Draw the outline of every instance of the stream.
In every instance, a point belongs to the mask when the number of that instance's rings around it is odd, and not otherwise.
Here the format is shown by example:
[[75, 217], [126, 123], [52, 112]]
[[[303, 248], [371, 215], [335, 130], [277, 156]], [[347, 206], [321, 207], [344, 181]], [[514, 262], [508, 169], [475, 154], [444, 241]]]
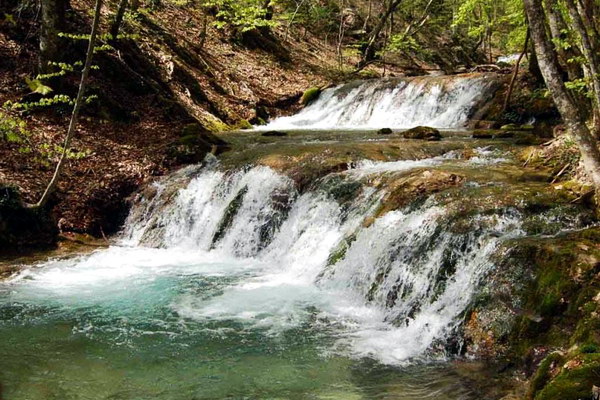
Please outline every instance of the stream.
[[[110, 247], [87, 254], [56, 258], [30, 265], [0, 285], [0, 382], [4, 399], [262, 399], [480, 399], [483, 393], [458, 367], [463, 347], [460, 328], [503, 243], [533, 234], [531, 221], [542, 221], [548, 234], [582, 226], [575, 209], [572, 218], [556, 218], [554, 212], [526, 206], [548, 186], [537, 177], [525, 174], [506, 143], [472, 139], [463, 132], [445, 132], [442, 142], [425, 142], [383, 137], [370, 130], [329, 130], [328, 125], [345, 126], [338, 116], [324, 122], [324, 131], [289, 132], [287, 138], [256, 138], [256, 131], [229, 134], [235, 149], [218, 160], [209, 155], [202, 165], [190, 166], [158, 180], [139, 194], [123, 230]], [[458, 93], [454, 87], [410, 104], [442, 103], [437, 114], [416, 115], [414, 121], [433, 120], [436, 126], [458, 128], [467, 118], [456, 110], [467, 110], [475, 103], [470, 88], [483, 88], [460, 81]], [[311, 125], [303, 116], [273, 121], [271, 129]], [[390, 104], [400, 96], [418, 96], [413, 83], [386, 94]], [[329, 108], [340, 89], [333, 89], [311, 107]], [[387, 105], [355, 126], [374, 125]], [[449, 103], [454, 106], [451, 117], [444, 117]], [[362, 101], [357, 93], [351, 104]]]

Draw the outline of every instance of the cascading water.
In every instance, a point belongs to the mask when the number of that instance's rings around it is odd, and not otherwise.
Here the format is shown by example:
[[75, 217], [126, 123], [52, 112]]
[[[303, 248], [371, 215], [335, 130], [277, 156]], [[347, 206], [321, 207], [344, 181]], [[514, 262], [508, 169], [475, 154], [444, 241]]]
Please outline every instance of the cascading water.
[[276, 119], [260, 129], [268, 130], [309, 129], [347, 129], [410, 128], [422, 125], [438, 128], [464, 128], [473, 112], [488, 100], [498, 86], [497, 79], [490, 74], [430, 77], [394, 78], [356, 82], [325, 90], [318, 99], [295, 115]]
[[[187, 399], [192, 398], [377, 398], [391, 390], [394, 398], [417, 400], [442, 391], [451, 398], [469, 400], [478, 398], [445, 369], [421, 361], [446, 359], [448, 343], [456, 339], [457, 329], [480, 284], [493, 265], [490, 259], [504, 239], [523, 235], [521, 213], [515, 208], [500, 208], [464, 215], [433, 196], [420, 203], [382, 213], [382, 207], [396, 180], [425, 169], [442, 169], [453, 163], [475, 169], [506, 163], [506, 158], [488, 149], [476, 149], [469, 160], [461, 159], [459, 151], [423, 160], [390, 162], [360, 161], [345, 171], [327, 174], [300, 190], [291, 178], [263, 165], [226, 170], [213, 163], [183, 169], [147, 188], [132, 210], [119, 244], [84, 256], [52, 260], [26, 270], [0, 286], [0, 331], [6, 340], [0, 343], [0, 379], [10, 383], [10, 399], [38, 399], [78, 397]], [[355, 364], [366, 363], [365, 371], [376, 371], [358, 378]], [[394, 369], [395, 383], [388, 383], [390, 367], [407, 371], [404, 375]]]
[[[465, 235], [450, 232], [450, 216], [432, 200], [412, 211], [393, 211], [378, 219], [368, 228], [363, 227], [365, 220], [374, 214], [384, 193], [363, 183], [375, 174], [395, 174], [426, 166], [433, 166], [456, 157], [452, 152], [444, 156], [426, 160], [382, 163], [365, 162], [344, 173], [330, 175], [319, 182], [308, 193], [298, 194], [291, 180], [266, 167], [257, 167], [228, 174], [212, 170], [202, 172], [174, 197], [165, 196], [159, 213], [149, 213], [143, 209], [154, 204], [155, 199], [133, 214], [128, 224], [127, 236], [141, 238], [140, 244], [218, 252], [227, 257], [242, 257], [260, 262], [261, 270], [258, 275], [230, 288], [207, 305], [203, 299], [188, 299], [176, 309], [183, 316], [199, 319], [233, 319], [277, 330], [281, 321], [303, 323], [295, 312], [309, 306], [317, 307], [320, 317], [346, 325], [342, 340], [352, 354], [372, 357], [393, 365], [424, 355], [437, 342], [443, 344], [460, 321], [459, 317], [469, 303], [480, 279], [491, 266], [489, 259], [501, 236], [521, 235], [518, 214], [479, 216], [469, 221], [472, 231]], [[278, 322], [267, 323], [256, 315], [272, 310]], [[490, 152], [480, 151], [481, 157], [490, 159]], [[482, 159], [474, 157], [474, 164]], [[351, 193], [351, 199], [342, 197]], [[159, 198], [164, 189], [157, 192]]]

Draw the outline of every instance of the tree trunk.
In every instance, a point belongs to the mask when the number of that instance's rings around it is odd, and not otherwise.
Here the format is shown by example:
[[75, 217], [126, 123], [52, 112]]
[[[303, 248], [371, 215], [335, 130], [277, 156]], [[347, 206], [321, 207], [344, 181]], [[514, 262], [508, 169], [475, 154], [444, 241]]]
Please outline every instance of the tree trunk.
[[530, 32], [529, 28], [527, 28], [526, 36], [524, 44], [523, 50], [519, 56], [515, 64], [513, 73], [505, 99], [503, 106], [502, 113], [503, 115], [507, 111], [510, 101], [516, 80], [517, 80], [519, 69], [520, 64], [528, 49], [529, 48]]
[[204, 15], [203, 16], [202, 26], [200, 34], [199, 49], [203, 51], [206, 41], [207, 37], [208, 23], [208, 12], [205, 8], [203, 11]]
[[41, 24], [40, 37], [39, 72], [44, 73], [51, 72], [51, 68], [50, 63], [59, 61], [61, 50], [60, 38], [58, 34], [64, 29], [64, 23], [66, 6], [68, 2], [64, 0], [41, 0]]
[[38, 203], [34, 207], [43, 207], [47, 202], [50, 196], [54, 191], [63, 168], [68, 153], [70, 142], [74, 133], [80, 109], [85, 99], [83, 99], [88, 75], [91, 68], [98, 29], [102, 4], [102, 0], [96, 0], [94, 18], [88, 45], [87, 53], [77, 96], [71, 117], [67, 133], [64, 141], [62, 153], [52, 178]]
[[557, 56], [551, 42], [546, 33], [545, 16], [541, 0], [524, 0], [525, 9], [527, 14], [531, 34], [541, 71], [547, 86], [551, 93], [555, 103], [568, 129], [571, 133], [580, 150], [584, 167], [594, 186], [597, 201], [600, 194], [600, 153], [598, 146], [579, 111], [574, 100], [568, 91], [561, 75]]
[[113, 22], [110, 29], [110, 34], [113, 40], [117, 40], [119, 32], [128, 3], [128, 0], [120, 0], [118, 8]]
[[600, 68], [596, 52], [595, 45], [592, 39], [593, 37], [588, 34], [588, 30], [585, 25], [583, 18], [577, 10], [573, 0], [567, 0], [566, 2], [573, 25], [574, 29], [577, 33], [581, 42], [581, 50], [587, 62], [587, 68], [589, 68], [589, 77], [592, 83], [593, 101], [593, 111], [595, 131], [595, 136], [597, 136], [600, 131]]
[[395, 11], [400, 4], [401, 4], [402, 0], [391, 0], [391, 1], [386, 11], [380, 20], [371, 33], [367, 45], [363, 51], [362, 59], [359, 64], [359, 69], [361, 69], [368, 64], [369, 61], [373, 60], [375, 53], [375, 44], [381, 32], [385, 27], [388, 19]]
[[[545, 8], [548, 18], [548, 24], [550, 31], [553, 40], [560, 41], [564, 40], [564, 35], [563, 31], [567, 29], [567, 27], [562, 17], [556, 8], [557, 4], [556, 0], [544, 0]], [[575, 80], [582, 77], [582, 72], [576, 63], [569, 63], [568, 60], [576, 57], [572, 49], [565, 49], [560, 46], [554, 46], [558, 54], [559, 59], [562, 63], [561, 64], [567, 73], [570, 80]]]

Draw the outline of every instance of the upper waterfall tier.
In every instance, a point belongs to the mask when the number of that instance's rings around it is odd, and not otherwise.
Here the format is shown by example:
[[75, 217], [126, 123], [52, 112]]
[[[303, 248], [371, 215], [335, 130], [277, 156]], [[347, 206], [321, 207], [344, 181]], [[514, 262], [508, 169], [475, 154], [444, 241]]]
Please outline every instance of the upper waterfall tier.
[[423, 125], [439, 128], [463, 128], [476, 110], [489, 100], [498, 86], [498, 80], [496, 74], [466, 74], [466, 75], [402, 78], [392, 78], [354, 82], [324, 90], [318, 99], [295, 115], [276, 119], [260, 129], [279, 129], [283, 130], [304, 129], [347, 129], [410, 128]]

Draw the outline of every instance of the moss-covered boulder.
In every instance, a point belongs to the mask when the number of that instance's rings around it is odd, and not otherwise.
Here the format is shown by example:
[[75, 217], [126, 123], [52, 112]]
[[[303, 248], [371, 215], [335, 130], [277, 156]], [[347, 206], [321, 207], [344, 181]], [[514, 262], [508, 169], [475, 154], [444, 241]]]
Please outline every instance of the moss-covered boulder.
[[440, 131], [434, 128], [422, 126], [420, 126], [407, 130], [402, 133], [402, 136], [407, 139], [417, 139], [434, 141], [441, 140], [442, 137]]
[[320, 96], [323, 90], [319, 87], [312, 87], [305, 91], [302, 96], [300, 100], [300, 103], [305, 106], [306, 106], [317, 100]]

